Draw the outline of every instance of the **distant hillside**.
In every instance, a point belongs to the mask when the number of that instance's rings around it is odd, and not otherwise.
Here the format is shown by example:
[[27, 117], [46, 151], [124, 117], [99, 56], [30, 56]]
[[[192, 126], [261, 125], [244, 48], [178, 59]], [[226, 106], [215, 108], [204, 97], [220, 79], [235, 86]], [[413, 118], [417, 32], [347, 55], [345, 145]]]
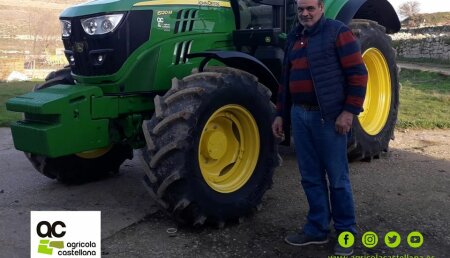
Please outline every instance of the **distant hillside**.
[[450, 12], [441, 12], [437, 13], [432, 13], [418, 14], [411, 17], [409, 17], [403, 21], [402, 22], [402, 27], [422, 27], [439, 26], [450, 25]]
[[73, 0], [75, 1], [69, 0], [50, 0], [46, 1], [42, 0], [13, 0], [15, 1], [9, 0], [0, 0], [0, 5], [2, 8], [8, 6], [14, 8], [21, 9], [23, 8], [28, 9], [32, 8], [45, 9], [62, 10], [68, 6], [78, 3], [83, 2], [82, 0]]
[[39, 54], [46, 50], [51, 49], [51, 53], [56, 48], [62, 47], [60, 36], [59, 14], [66, 8], [86, 0], [13, 0], [0, 0], [0, 57], [6, 54], [9, 56], [12, 53], [22, 54], [26, 53]]
[[[17, 71], [22, 72], [26, 69], [33, 68], [33, 70], [43, 67], [60, 67], [62, 62], [67, 62], [64, 56], [60, 50], [63, 47], [61, 39], [61, 30], [58, 16], [66, 7], [87, 1], [85, 0], [0, 0], [0, 80], [4, 79], [13, 71]], [[34, 71], [32, 76], [37, 76]]]
[[47, 26], [51, 26], [50, 34], [57, 35], [59, 34], [59, 26], [58, 16], [64, 9], [72, 5], [86, 1], [84, 0], [50, 0], [46, 1], [36, 0], [0, 0], [0, 38], [9, 38], [16, 35], [22, 35], [35, 34], [31, 27], [39, 25], [45, 31]]

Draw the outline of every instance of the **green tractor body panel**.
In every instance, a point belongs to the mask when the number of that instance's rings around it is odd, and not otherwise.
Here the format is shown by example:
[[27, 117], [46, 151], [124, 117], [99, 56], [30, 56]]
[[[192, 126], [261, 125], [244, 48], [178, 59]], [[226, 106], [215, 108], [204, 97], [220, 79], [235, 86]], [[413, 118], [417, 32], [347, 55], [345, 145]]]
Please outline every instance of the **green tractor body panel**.
[[85, 16], [98, 13], [108, 13], [115, 12], [126, 11], [130, 10], [135, 3], [140, 1], [131, 1], [109, 0], [98, 0], [96, 1], [91, 1], [84, 3], [79, 4], [68, 8], [64, 10], [61, 14], [62, 17], [70, 17]]
[[[104, 93], [135, 92], [143, 92], [167, 90], [173, 77], [179, 78], [190, 74], [193, 68], [198, 67], [200, 60], [196, 59], [189, 60], [186, 56], [188, 52], [193, 53], [210, 49], [217, 49], [226, 50], [233, 49], [232, 32], [235, 28], [233, 10], [229, 7], [213, 7], [190, 4], [182, 7], [172, 4], [167, 5], [165, 1], [93, 1], [102, 3], [92, 6], [105, 9], [101, 12], [117, 12], [124, 11], [130, 17], [132, 13], [150, 11], [152, 16], [151, 24], [147, 24], [149, 31], [150, 38], [129, 55], [121, 67], [115, 72], [110, 74], [90, 76], [85, 76], [75, 73], [74, 77], [79, 83], [100, 84]], [[61, 14], [61, 19], [65, 19], [89, 14], [87, 12], [91, 4], [79, 5], [68, 9]], [[90, 16], [95, 16], [99, 10], [94, 8]], [[119, 4], [119, 2], [126, 2], [126, 4]], [[229, 6], [229, 1], [224, 2]], [[133, 34], [133, 28], [129, 31]]]
[[[57, 157], [109, 146], [113, 141], [120, 141], [114, 138], [110, 130], [110, 119], [117, 119], [120, 115], [132, 112], [141, 112], [153, 107], [153, 103], [146, 98], [131, 96], [124, 97], [110, 96], [103, 96], [102, 90], [96, 86], [60, 85], [56, 85], [51, 87], [10, 99], [6, 104], [8, 110], [25, 113], [25, 120], [13, 123], [11, 127], [15, 148], [27, 152], [45, 155], [49, 157]], [[126, 132], [131, 136], [133, 132]], [[131, 131], [137, 131], [133, 127]]]
[[346, 0], [325, 0], [325, 16], [332, 19], [335, 19], [343, 7], [348, 2], [350, 1]]
[[[233, 42], [233, 33], [236, 29], [238, 20], [235, 16], [236, 7], [230, 1], [172, 0], [138, 1], [134, 0], [97, 0], [67, 8], [61, 15], [59, 19], [71, 22], [71, 36], [62, 39], [65, 47], [65, 53], [70, 64], [75, 85], [59, 85], [11, 99], [7, 103], [7, 110], [25, 113], [24, 120], [14, 123], [11, 128], [16, 149], [52, 157], [57, 157], [104, 147], [117, 142], [126, 141], [135, 148], [144, 146], [141, 125], [142, 120], [150, 117], [154, 110], [153, 98], [169, 89], [172, 77], [181, 78], [191, 74], [193, 68], [198, 68], [203, 58], [188, 58], [189, 54], [211, 50], [218, 51], [241, 51]], [[115, 30], [103, 35], [88, 35], [80, 24], [83, 19], [118, 13], [122, 13], [123, 17]], [[349, 1], [333, 0], [325, 0], [326, 16], [334, 19]], [[282, 30], [280, 35], [287, 32]]]

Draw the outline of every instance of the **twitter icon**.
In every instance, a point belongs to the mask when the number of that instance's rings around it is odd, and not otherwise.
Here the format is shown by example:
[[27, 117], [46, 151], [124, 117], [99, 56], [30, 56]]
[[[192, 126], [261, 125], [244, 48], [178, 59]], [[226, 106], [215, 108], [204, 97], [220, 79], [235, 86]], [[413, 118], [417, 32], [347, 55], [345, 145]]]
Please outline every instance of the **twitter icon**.
[[401, 242], [401, 239], [400, 234], [394, 231], [390, 231], [385, 235], [384, 239], [386, 246], [388, 246], [390, 248], [395, 248], [399, 246]]

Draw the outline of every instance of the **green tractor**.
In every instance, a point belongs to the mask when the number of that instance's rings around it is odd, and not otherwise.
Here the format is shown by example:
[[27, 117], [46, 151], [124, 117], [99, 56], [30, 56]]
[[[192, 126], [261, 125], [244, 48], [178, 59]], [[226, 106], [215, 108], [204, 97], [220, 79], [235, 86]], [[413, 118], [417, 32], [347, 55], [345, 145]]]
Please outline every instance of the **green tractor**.
[[[142, 158], [145, 172], [144, 181], [155, 201], [179, 222], [194, 225], [209, 223], [220, 225], [247, 216], [260, 207], [263, 195], [271, 187], [273, 172], [279, 164], [278, 142], [271, 133], [271, 124], [274, 117], [274, 103], [281, 73], [286, 35], [297, 23], [296, 3], [292, 0], [98, 0], [70, 7], [61, 14], [62, 39], [69, 64], [67, 68], [49, 74], [44, 83], [35, 87], [34, 91], [7, 101], [7, 110], [24, 113], [23, 119], [11, 125], [15, 147], [24, 152], [35, 168], [46, 176], [67, 183], [80, 183], [101, 178], [110, 173], [117, 172], [124, 160], [133, 158], [133, 149]], [[398, 17], [387, 0], [327, 0], [325, 4], [327, 17], [338, 19], [349, 25], [360, 39], [364, 60], [369, 72], [369, 82], [364, 111], [354, 123], [352, 136], [349, 141], [348, 154], [351, 160], [372, 159], [387, 150], [397, 118], [399, 91], [395, 53], [386, 34], [397, 32], [400, 28]]]

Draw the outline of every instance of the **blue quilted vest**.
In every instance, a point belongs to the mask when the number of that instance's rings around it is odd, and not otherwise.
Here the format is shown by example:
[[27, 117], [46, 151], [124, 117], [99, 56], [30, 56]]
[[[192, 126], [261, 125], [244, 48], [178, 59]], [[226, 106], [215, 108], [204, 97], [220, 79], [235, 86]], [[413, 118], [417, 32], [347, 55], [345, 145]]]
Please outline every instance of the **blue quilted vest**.
[[[307, 57], [314, 86], [323, 119], [330, 120], [335, 120], [343, 110], [346, 96], [345, 90], [346, 88], [346, 80], [343, 69], [342, 69], [336, 47], [336, 42], [338, 34], [344, 24], [335, 20], [328, 19], [322, 16], [317, 25], [311, 32], [308, 39]], [[297, 40], [301, 32], [304, 28], [300, 25], [288, 35], [286, 54], [290, 51]], [[285, 72], [284, 81], [285, 89], [288, 89], [289, 81], [289, 63], [285, 57]]]

